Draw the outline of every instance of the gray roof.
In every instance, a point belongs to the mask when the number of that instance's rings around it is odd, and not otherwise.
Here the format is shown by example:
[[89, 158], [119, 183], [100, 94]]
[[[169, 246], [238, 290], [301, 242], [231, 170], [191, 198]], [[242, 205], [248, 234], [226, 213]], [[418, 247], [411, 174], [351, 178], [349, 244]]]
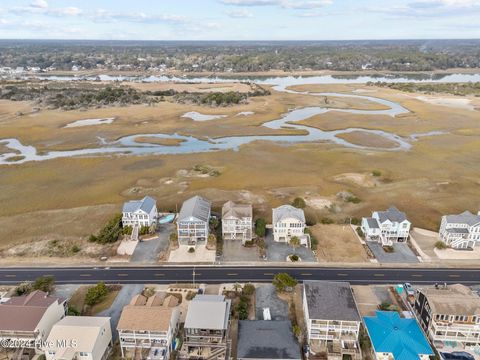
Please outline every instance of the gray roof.
[[445, 232], [452, 234], [468, 234], [469, 232], [470, 231], [466, 228], [450, 228], [445, 230], [447, 231]]
[[145, 196], [142, 200], [135, 200], [124, 203], [123, 208], [123, 212], [130, 213], [132, 213], [138, 210], [142, 210], [147, 213], [150, 213], [153, 208], [156, 207], [156, 200], [149, 196]]
[[273, 209], [273, 214], [272, 219], [274, 224], [284, 219], [289, 218], [294, 218], [299, 220], [300, 221], [305, 222], [305, 217], [304, 212], [302, 209], [296, 208], [290, 205], [283, 205], [281, 206]]
[[473, 214], [469, 211], [466, 211], [462, 213], [457, 215], [446, 215], [446, 219], [448, 223], [456, 223], [467, 224], [470, 226], [480, 223], [480, 215], [477, 215]]
[[310, 281], [304, 281], [304, 297], [305, 295], [310, 319], [329, 320], [360, 321], [360, 317], [358, 313], [354, 297], [349, 283], [345, 282]]
[[210, 217], [211, 203], [207, 200], [199, 196], [195, 196], [183, 202], [182, 207], [179, 214], [178, 221], [188, 220], [192, 217], [202, 221], [208, 222]]
[[400, 211], [395, 207], [391, 206], [388, 210], [384, 211], [379, 211], [377, 212], [381, 223], [386, 222], [384, 221], [389, 220], [393, 222], [402, 222], [406, 220], [407, 220], [405, 213]]
[[366, 218], [369, 228], [380, 228], [379, 224], [378, 223], [377, 219], [373, 218]]
[[300, 347], [292, 331], [291, 321], [271, 321], [258, 320], [254, 321], [239, 321], [238, 327], [237, 359], [283, 359], [288, 360], [292, 359], [297, 360], [301, 359]]
[[231, 301], [220, 296], [197, 295], [189, 304], [185, 322], [185, 328], [196, 329], [222, 330], [226, 330], [228, 327]]
[[237, 204], [231, 201], [228, 201], [223, 205], [222, 210], [222, 218], [226, 218], [231, 217], [238, 219], [244, 218], [247, 217], [251, 218], [252, 216], [252, 205], [246, 204]]

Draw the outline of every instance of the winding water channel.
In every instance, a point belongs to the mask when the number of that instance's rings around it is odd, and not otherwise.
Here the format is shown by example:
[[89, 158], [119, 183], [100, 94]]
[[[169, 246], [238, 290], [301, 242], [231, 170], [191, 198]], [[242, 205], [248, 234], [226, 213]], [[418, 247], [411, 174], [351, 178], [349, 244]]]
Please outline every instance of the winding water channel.
[[[360, 132], [380, 136], [395, 143], [395, 147], [382, 149], [375, 146], [374, 150], [395, 151], [401, 151], [410, 150], [412, 142], [422, 136], [435, 135], [441, 134], [441, 132], [434, 132], [423, 134], [415, 134], [405, 139], [395, 134], [378, 130], [370, 130], [359, 128], [350, 128], [342, 130], [324, 131], [309, 126], [297, 124], [298, 122], [330, 111], [343, 112], [362, 115], [384, 115], [391, 116], [393, 122], [395, 116], [409, 112], [409, 110], [394, 102], [369, 96], [338, 93], [324, 93], [298, 92], [286, 88], [292, 85], [323, 83], [319, 81], [315, 82], [314, 77], [302, 78], [287, 77], [289, 78], [273, 78], [257, 81], [266, 84], [273, 85], [275, 90], [296, 94], [307, 94], [313, 96], [330, 96], [362, 99], [386, 106], [386, 110], [366, 110], [329, 108], [320, 106], [313, 106], [293, 109], [284, 114], [280, 118], [263, 123], [263, 127], [276, 130], [286, 128], [298, 130], [306, 133], [295, 135], [267, 135], [231, 136], [212, 139], [199, 139], [192, 136], [159, 133], [149, 134], [136, 134], [123, 137], [113, 142], [99, 141], [99, 147], [74, 150], [54, 151], [39, 154], [35, 147], [23, 144], [15, 138], [5, 139], [0, 139], [0, 143], [8, 147], [12, 152], [0, 155], [0, 165], [24, 163], [30, 161], [40, 161], [58, 158], [81, 156], [96, 156], [108, 154], [130, 154], [134, 155], [155, 154], [179, 154], [208, 152], [226, 150], [238, 150], [240, 146], [259, 140], [283, 143], [328, 142], [351, 148], [366, 149], [370, 148], [351, 143], [337, 136], [354, 132]], [[135, 141], [140, 137], [181, 140], [178, 145], [173, 146]], [[189, 81], [201, 82], [207, 78], [188, 79]], [[155, 81], [168, 81], [158, 78]], [[171, 82], [171, 78], [165, 78]]]

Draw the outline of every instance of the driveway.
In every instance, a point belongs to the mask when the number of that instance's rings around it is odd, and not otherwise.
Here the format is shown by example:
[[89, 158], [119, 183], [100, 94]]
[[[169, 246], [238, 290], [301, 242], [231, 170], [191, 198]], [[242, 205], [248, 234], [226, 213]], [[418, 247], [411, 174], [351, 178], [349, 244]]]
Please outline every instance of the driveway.
[[367, 245], [370, 249], [376, 258], [380, 263], [418, 263], [419, 261], [415, 254], [411, 250], [406, 243], [393, 243], [394, 253], [388, 253], [384, 251], [380, 243], [375, 242], [367, 241]]
[[270, 284], [262, 285], [257, 288], [255, 294], [255, 311], [257, 320], [263, 320], [263, 308], [269, 308], [272, 320], [288, 320], [289, 313], [288, 304], [277, 296], [276, 290], [274, 286]]
[[120, 316], [124, 306], [128, 305], [133, 297], [134, 296], [142, 292], [144, 285], [142, 284], [129, 284], [123, 286], [110, 308], [98, 314], [97, 316], [104, 316], [111, 317], [112, 336], [115, 341], [118, 334], [116, 330]]
[[137, 245], [130, 259], [130, 262], [139, 263], [155, 263], [158, 261], [158, 257], [161, 251], [167, 251], [169, 244], [169, 238], [170, 234], [174, 229], [174, 224], [168, 223], [170, 224], [162, 224], [158, 226], [157, 231], [157, 238], [145, 241], [140, 241]]
[[222, 261], [234, 261], [251, 262], [260, 261], [260, 259], [257, 247], [243, 247], [241, 240], [226, 240], [223, 244], [223, 255], [217, 260]]
[[[267, 229], [267, 232], [265, 240], [267, 247], [267, 261], [272, 262], [285, 262], [289, 255], [293, 254], [293, 249], [289, 244], [285, 243], [279, 243], [274, 241], [273, 237], [273, 233], [271, 229]], [[312, 251], [305, 247], [301, 246], [301, 247], [295, 249], [295, 253], [301, 258], [302, 262], [315, 262], [316, 258]]]

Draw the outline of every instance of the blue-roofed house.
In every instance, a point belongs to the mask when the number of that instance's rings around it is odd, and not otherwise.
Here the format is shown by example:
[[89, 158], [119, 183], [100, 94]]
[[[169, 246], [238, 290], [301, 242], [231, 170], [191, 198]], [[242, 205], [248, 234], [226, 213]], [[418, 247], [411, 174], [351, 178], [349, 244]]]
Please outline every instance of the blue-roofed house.
[[157, 208], [156, 204], [156, 200], [149, 196], [145, 196], [142, 200], [131, 201], [124, 203], [122, 213], [122, 224], [125, 228], [125, 226], [137, 226], [139, 227], [146, 226], [150, 227], [153, 223], [154, 224], [158, 216]]
[[372, 343], [377, 360], [428, 360], [434, 353], [421, 329], [415, 319], [409, 318], [401, 318], [397, 312], [381, 311], [377, 311], [375, 316], [364, 317], [365, 326]]

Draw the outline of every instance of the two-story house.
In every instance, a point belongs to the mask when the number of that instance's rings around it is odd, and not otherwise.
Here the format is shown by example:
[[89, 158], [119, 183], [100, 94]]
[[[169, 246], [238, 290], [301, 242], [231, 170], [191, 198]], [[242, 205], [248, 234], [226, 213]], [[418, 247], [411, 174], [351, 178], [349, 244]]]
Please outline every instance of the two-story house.
[[25, 348], [40, 350], [42, 342], [46, 340], [54, 324], [61, 320], [66, 314], [67, 306], [66, 299], [50, 296], [46, 293], [38, 290], [26, 295], [13, 297], [3, 303], [0, 303], [0, 340], [5, 347], [17, 347], [18, 343], [25, 344]]
[[315, 354], [322, 353], [326, 353], [329, 359], [342, 360], [346, 354], [354, 360], [362, 360], [360, 345], [358, 341], [361, 321], [353, 294], [349, 283], [345, 282], [310, 281], [304, 281], [303, 290], [303, 306], [306, 328], [307, 326], [307, 339], [311, 352]]
[[231, 300], [219, 295], [197, 295], [190, 303], [188, 307], [184, 328], [184, 341], [180, 353], [180, 359], [185, 359], [224, 360], [230, 358], [229, 322], [230, 316]]
[[241, 240], [243, 245], [244, 243], [252, 240], [253, 227], [252, 218], [252, 205], [244, 204], [237, 204], [231, 201], [227, 201], [222, 208], [222, 235], [224, 240]]
[[468, 211], [466, 211], [457, 215], [446, 215], [442, 217], [439, 233], [440, 238], [450, 247], [456, 249], [461, 249], [474, 248], [476, 244], [480, 243], [480, 212], [476, 215], [475, 215]]
[[110, 317], [76, 316], [67, 316], [56, 324], [53, 327], [44, 346], [46, 360], [68, 360], [72, 359], [91, 360], [104, 360], [108, 357], [112, 342], [112, 335], [110, 321]]
[[419, 320], [421, 326], [434, 345], [438, 348], [455, 344], [461, 349], [473, 350], [480, 346], [480, 298], [478, 294], [466, 286], [459, 284], [420, 288], [416, 292], [414, 308]]
[[177, 299], [171, 296], [164, 297], [158, 294], [147, 299], [144, 295], [138, 295], [132, 299], [131, 303], [123, 308], [117, 327], [122, 357], [134, 358], [136, 354], [140, 354], [141, 359], [153, 358], [151, 359], [165, 360], [170, 358], [171, 351], [173, 350], [173, 341], [179, 325], [180, 310], [177, 305], [178, 301], [172, 303], [170, 299]]
[[283, 205], [273, 209], [272, 213], [273, 231], [274, 241], [279, 242], [284, 242], [288, 243], [293, 236], [298, 237], [302, 243], [302, 245], [308, 245], [308, 239], [304, 233], [305, 229], [305, 216], [303, 210], [289, 205]]
[[407, 219], [405, 213], [400, 211], [395, 207], [391, 207], [385, 211], [376, 211], [372, 213], [372, 217], [368, 218], [362, 218], [361, 227], [366, 240], [381, 242], [383, 246], [391, 245], [395, 242], [403, 242], [408, 241], [411, 224]]
[[158, 215], [156, 200], [149, 196], [145, 196], [142, 200], [131, 201], [124, 203], [122, 213], [122, 224], [125, 228], [125, 226], [139, 227], [146, 226], [150, 227], [156, 222]]
[[209, 235], [209, 225], [211, 213], [211, 203], [207, 200], [199, 196], [195, 196], [183, 202], [177, 221], [177, 225], [178, 241], [180, 245], [196, 246], [197, 244], [201, 245], [205, 245]]

